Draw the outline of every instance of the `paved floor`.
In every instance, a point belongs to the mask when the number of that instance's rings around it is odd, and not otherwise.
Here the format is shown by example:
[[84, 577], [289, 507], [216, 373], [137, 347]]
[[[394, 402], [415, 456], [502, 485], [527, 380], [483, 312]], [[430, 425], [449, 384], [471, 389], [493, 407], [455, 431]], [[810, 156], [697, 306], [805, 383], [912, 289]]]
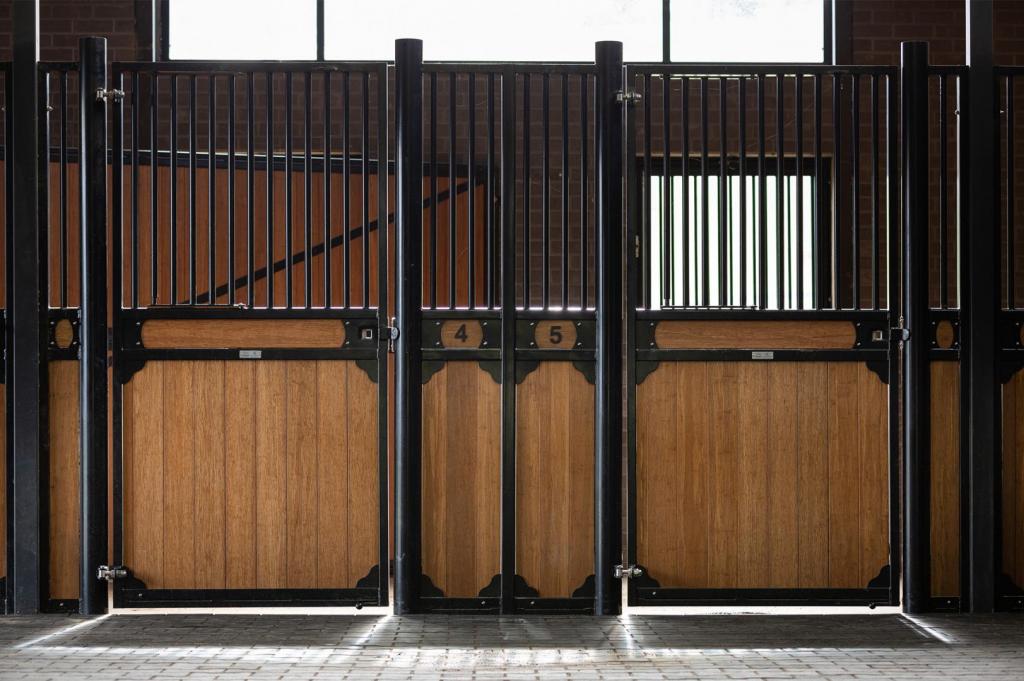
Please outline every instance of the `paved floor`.
[[971, 620], [951, 616], [908, 619], [894, 615], [854, 616], [633, 616], [618, 618], [549, 617], [420, 617], [231, 615], [123, 615], [92, 620], [53, 616], [0, 618], [0, 679], [407, 679], [845, 679], [1024, 679], [1024, 616], [994, 616]]

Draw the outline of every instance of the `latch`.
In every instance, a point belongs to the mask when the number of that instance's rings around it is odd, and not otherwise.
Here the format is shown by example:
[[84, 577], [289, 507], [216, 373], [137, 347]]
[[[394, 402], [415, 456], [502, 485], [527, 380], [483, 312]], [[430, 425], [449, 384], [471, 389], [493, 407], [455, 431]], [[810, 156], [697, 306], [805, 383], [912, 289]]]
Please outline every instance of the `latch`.
[[620, 579], [624, 578], [629, 579], [637, 578], [643, 575], [643, 569], [634, 565], [616, 565], [614, 568], [614, 576], [616, 579]]
[[114, 566], [112, 567], [104, 565], [98, 566], [97, 575], [97, 579], [112, 582], [118, 579], [125, 579], [128, 575], [128, 569], [123, 566]]
[[97, 88], [95, 92], [95, 102], [105, 102], [112, 101], [117, 102], [123, 100], [125, 94], [123, 90], [115, 89], [111, 89]]
[[899, 342], [905, 342], [909, 340], [911, 336], [910, 330], [900, 326], [898, 327], [893, 327], [891, 330], [892, 337]]
[[642, 96], [638, 91], [628, 89], [626, 90], [620, 90], [616, 92], [616, 102], [631, 105], [639, 104], [642, 100]]
[[389, 326], [386, 327], [388, 344], [387, 345], [387, 350], [390, 354], [395, 352], [395, 345], [400, 335], [400, 330], [398, 327], [396, 318], [392, 317]]

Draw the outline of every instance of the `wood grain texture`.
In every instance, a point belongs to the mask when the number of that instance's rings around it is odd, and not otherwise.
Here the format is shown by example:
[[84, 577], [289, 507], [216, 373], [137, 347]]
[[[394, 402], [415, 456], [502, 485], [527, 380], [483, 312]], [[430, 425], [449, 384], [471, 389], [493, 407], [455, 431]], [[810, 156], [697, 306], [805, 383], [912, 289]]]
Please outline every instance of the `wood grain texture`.
[[931, 592], [933, 597], [955, 597], [960, 595], [960, 422], [959, 397], [960, 391], [959, 362], [931, 362], [930, 368], [931, 388], [930, 412], [931, 426], [931, 501]]
[[542, 362], [516, 389], [516, 572], [543, 597], [569, 597], [594, 571], [594, 387], [568, 362]]
[[150, 361], [124, 388], [125, 552], [127, 565], [150, 588], [238, 589], [267, 588], [351, 588], [378, 563], [378, 457], [376, 387], [353, 361]]
[[864, 364], [835, 362], [664, 362], [637, 387], [637, 540], [639, 561], [662, 586], [686, 588], [863, 588], [888, 561], [888, 470], [887, 387]]
[[77, 599], [79, 595], [80, 513], [79, 495], [80, 455], [79, 365], [77, 361], [52, 361], [49, 366], [49, 421], [50, 441], [49, 464], [49, 596], [53, 599]]
[[141, 333], [144, 347], [152, 349], [185, 348], [197, 349], [224, 348], [341, 348], [346, 335], [343, 321], [327, 319], [257, 320], [226, 320], [202, 319], [180, 320], [161, 319], [144, 321]]
[[838, 321], [697, 321], [660, 321], [655, 328], [655, 341], [660, 349], [851, 349], [857, 339], [852, 322]]
[[423, 571], [447, 597], [475, 597], [500, 570], [501, 387], [474, 361], [448, 362], [423, 386], [422, 483], [423, 487], [422, 516]]
[[1017, 372], [1003, 387], [1002, 403], [1003, 413], [1002, 476], [1002, 570], [1017, 586], [1024, 585], [1024, 372]]

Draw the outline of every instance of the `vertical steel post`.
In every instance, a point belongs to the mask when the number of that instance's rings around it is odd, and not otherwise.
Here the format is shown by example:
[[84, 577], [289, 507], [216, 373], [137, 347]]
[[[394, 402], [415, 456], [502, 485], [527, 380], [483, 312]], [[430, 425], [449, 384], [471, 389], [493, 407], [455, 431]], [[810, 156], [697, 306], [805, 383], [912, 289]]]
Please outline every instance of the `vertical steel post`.
[[420, 328], [422, 293], [421, 267], [422, 245], [422, 40], [400, 39], [396, 41], [395, 75], [396, 183], [397, 238], [396, 259], [398, 268], [396, 305], [399, 334], [396, 347], [395, 482], [395, 614], [407, 614], [417, 611], [422, 570], [421, 539], [421, 360]]
[[996, 375], [997, 311], [999, 304], [999, 237], [999, 219], [995, 209], [999, 190], [996, 170], [999, 127], [996, 123], [998, 110], [993, 70], [993, 6], [989, 0], [967, 0], [967, 62], [970, 69], [969, 95], [966, 103], [968, 150], [968, 221], [965, 231], [963, 255], [967, 268], [961, 324], [966, 322], [962, 354], [966, 363], [967, 391], [962, 391], [967, 403], [960, 407], [967, 410], [967, 450], [961, 470], [967, 477], [967, 527], [961, 528], [968, 567], [960, 607], [974, 613], [992, 612], [995, 606], [995, 587], [997, 534], [996, 500], [998, 496], [1001, 420], [1000, 384]]
[[39, 51], [39, 0], [26, 0], [14, 3], [13, 14], [14, 39], [12, 128], [9, 133], [10, 168], [17, 168], [13, 181], [14, 224], [9, 252], [18, 256], [9, 259], [7, 287], [8, 312], [7, 339], [10, 373], [7, 378], [9, 443], [13, 451], [13, 469], [9, 471], [13, 513], [10, 522], [11, 559], [8, 565], [7, 597], [9, 610], [19, 614], [39, 613], [43, 592], [47, 534], [43, 501], [46, 451], [48, 446], [46, 335], [47, 298], [46, 277], [47, 238], [45, 224], [40, 221], [47, 211], [45, 185], [49, 170], [39, 140], [45, 125], [45, 102], [40, 102]]
[[[107, 584], [97, 578], [97, 568], [107, 562], [107, 284], [107, 103], [106, 38], [87, 37], [81, 39], [79, 69], [81, 264], [80, 446], [81, 457], [80, 500], [81, 553], [79, 610], [81, 614], [91, 615], [105, 613], [107, 606]], [[114, 291], [114, 304], [119, 304], [120, 292]], [[114, 235], [120, 235], [120, 224], [114, 224]], [[121, 159], [114, 159], [115, 168], [121, 168]]]
[[928, 264], [928, 95], [927, 87], [928, 45], [922, 42], [901, 43], [901, 115], [903, 210], [903, 289], [902, 313], [909, 336], [904, 345], [904, 445], [904, 535], [903, 610], [909, 613], [923, 612], [928, 608], [930, 593], [930, 469], [930, 404]]
[[623, 108], [620, 97], [623, 87], [622, 42], [604, 41], [596, 43], [596, 116], [595, 125], [597, 182], [597, 357], [595, 431], [595, 538], [595, 615], [617, 614], [620, 608], [621, 584], [615, 577], [615, 566], [621, 563], [621, 534], [622, 400], [623, 338], [622, 255], [625, 249], [622, 226]]

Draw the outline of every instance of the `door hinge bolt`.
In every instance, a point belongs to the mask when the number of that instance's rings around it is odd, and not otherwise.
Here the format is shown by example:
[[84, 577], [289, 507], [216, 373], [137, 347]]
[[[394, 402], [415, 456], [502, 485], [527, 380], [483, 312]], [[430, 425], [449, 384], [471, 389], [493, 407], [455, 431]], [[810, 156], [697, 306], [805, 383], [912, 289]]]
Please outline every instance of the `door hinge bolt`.
[[104, 565], [98, 566], [97, 575], [97, 579], [112, 582], [118, 579], [125, 579], [128, 575], [128, 571], [126, 567], [122, 566], [114, 566], [112, 567]]
[[125, 94], [123, 90], [115, 89], [111, 89], [97, 88], [95, 92], [95, 102], [102, 102], [113, 101], [115, 102], [122, 101]]
[[639, 104], [642, 100], [642, 96], [638, 91], [628, 89], [626, 90], [620, 90], [616, 92], [616, 102], [631, 105]]
[[637, 578], [643, 575], [643, 570], [641, 567], [633, 565], [616, 565], [614, 568], [614, 575], [616, 579], [624, 579], [622, 578], [630, 579]]
[[390, 353], [395, 353], [396, 342], [400, 336], [400, 330], [398, 327], [396, 318], [392, 317], [390, 321], [390, 325], [386, 327], [387, 335], [387, 351]]

